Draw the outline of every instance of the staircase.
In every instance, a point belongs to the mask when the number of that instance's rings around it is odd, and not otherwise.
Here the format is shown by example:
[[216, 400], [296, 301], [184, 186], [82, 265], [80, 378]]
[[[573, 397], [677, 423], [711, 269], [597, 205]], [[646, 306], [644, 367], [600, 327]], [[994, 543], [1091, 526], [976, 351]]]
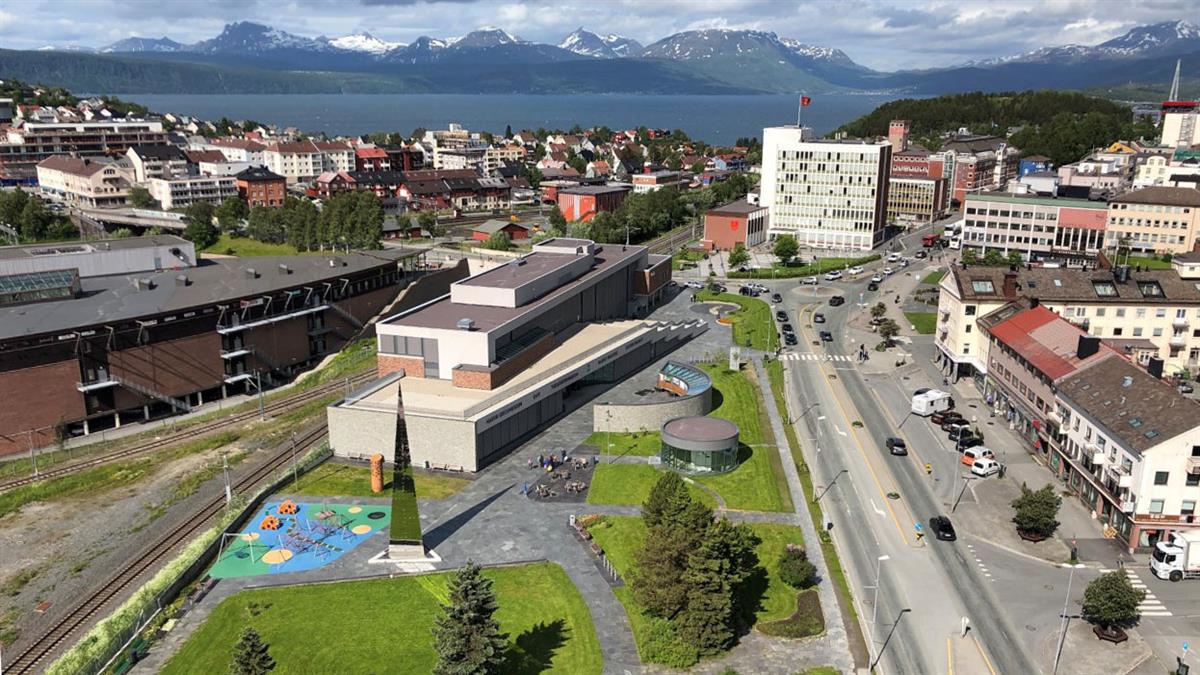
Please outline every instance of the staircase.
[[110, 380], [115, 382], [119, 385], [142, 395], [168, 404], [180, 412], [191, 412], [191, 406], [186, 401], [167, 395], [126, 379], [110, 376]]

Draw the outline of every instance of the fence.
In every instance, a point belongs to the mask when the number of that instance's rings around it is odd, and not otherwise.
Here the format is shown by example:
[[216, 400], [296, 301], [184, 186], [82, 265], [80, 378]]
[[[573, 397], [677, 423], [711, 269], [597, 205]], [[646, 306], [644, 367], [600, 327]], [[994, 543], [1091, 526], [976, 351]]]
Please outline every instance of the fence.
[[[236, 497], [216, 526], [197, 537], [176, 557], [107, 618], [101, 621], [46, 671], [50, 675], [57, 673], [88, 673], [93, 675], [103, 672], [117, 661], [137, 637], [178, 595], [181, 591], [202, 575], [218, 554], [223, 534], [236, 533], [258, 508], [266, 498], [333, 455], [326, 442], [308, 454], [294, 466], [289, 462], [274, 470], [270, 482], [243, 502]], [[154, 588], [164, 583], [165, 587], [157, 592]]]

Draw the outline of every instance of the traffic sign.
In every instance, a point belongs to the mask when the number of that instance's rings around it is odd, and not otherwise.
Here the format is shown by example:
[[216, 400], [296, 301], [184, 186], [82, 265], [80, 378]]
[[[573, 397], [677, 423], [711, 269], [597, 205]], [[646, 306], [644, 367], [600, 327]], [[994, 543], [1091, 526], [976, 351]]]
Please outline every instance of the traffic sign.
[[917, 532], [919, 532], [923, 531], [923, 525], [919, 522], [914, 524], [914, 527]]

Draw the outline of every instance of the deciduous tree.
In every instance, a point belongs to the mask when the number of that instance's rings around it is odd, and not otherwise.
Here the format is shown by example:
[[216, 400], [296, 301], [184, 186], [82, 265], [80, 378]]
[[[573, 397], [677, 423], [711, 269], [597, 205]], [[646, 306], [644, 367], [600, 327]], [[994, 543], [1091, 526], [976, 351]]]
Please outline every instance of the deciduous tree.
[[728, 264], [732, 267], [739, 267], [746, 264], [750, 261], [750, 256], [743, 243], [737, 242], [728, 255]]
[[1020, 496], [1012, 502], [1011, 506], [1016, 510], [1013, 520], [1019, 531], [1044, 537], [1052, 536], [1059, 524], [1056, 518], [1058, 510], [1061, 504], [1061, 498], [1056, 492], [1052, 485], [1047, 485], [1037, 491], [1030, 490], [1026, 485], [1022, 484]]
[[1125, 628], [1136, 622], [1140, 615], [1138, 605], [1145, 599], [1145, 591], [1136, 589], [1132, 585], [1127, 575], [1119, 571], [1113, 571], [1102, 575], [1091, 581], [1085, 589], [1082, 611], [1083, 618], [1107, 631], [1117, 628]]
[[776, 238], [772, 251], [782, 265], [788, 265], [799, 252], [799, 246], [797, 241], [792, 235], [782, 235]]

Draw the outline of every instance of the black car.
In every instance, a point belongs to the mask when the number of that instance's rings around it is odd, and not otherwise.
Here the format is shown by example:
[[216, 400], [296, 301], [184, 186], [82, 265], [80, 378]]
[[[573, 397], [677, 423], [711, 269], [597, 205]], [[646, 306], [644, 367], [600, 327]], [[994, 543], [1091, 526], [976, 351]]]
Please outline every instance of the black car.
[[829, 303], [830, 306], [839, 306], [845, 304], [845, 299], [843, 296], [839, 296], [835, 295], [830, 298]]
[[966, 436], [956, 443], [956, 447], [961, 451], [982, 445], [983, 443], [982, 439], [972, 435], [973, 436]]
[[716, 293], [727, 293], [727, 287], [723, 285], [719, 284], [714, 284], [712, 287]]
[[914, 257], [918, 259], [923, 259], [927, 257], [927, 255], [925, 251], [917, 251]]
[[942, 430], [948, 432], [956, 428], [969, 428], [970, 424], [964, 420], [961, 416], [956, 417], [944, 418], [940, 426]]
[[915, 397], [925, 393], [931, 390], [930, 388], [919, 388], [913, 391], [913, 397]]
[[775, 315], [776, 320], [780, 322], [788, 322], [789, 320], [788, 314], [782, 310], [778, 310]]
[[781, 327], [781, 331], [785, 333], [794, 333], [794, 329], [790, 323], [783, 323]]
[[969, 426], [960, 426], [958, 427], [952, 427], [950, 431], [947, 434], [948, 439], [956, 444], [961, 441], [967, 441], [965, 440], [974, 436]]
[[930, 416], [931, 422], [940, 426], [947, 422], [964, 419], [961, 414], [952, 410], [947, 410], [934, 413]]
[[771, 297], [772, 302], [776, 303], [780, 303], [783, 301], [782, 296], [778, 293], [774, 293]]
[[825, 323], [826, 320], [824, 315], [821, 313], [814, 313], [812, 319], [813, 323]]
[[832, 333], [828, 331], [820, 331], [819, 336], [821, 341], [826, 342], [832, 342], [833, 338]]
[[956, 541], [956, 534], [952, 524], [949, 518], [944, 516], [935, 516], [929, 520], [929, 526], [938, 540], [947, 541]]
[[879, 284], [875, 282], [870, 282], [867, 287], [868, 292], [869, 291], [878, 291], [879, 289]]
[[783, 337], [785, 345], [790, 346], [794, 346], [798, 344], [798, 339], [794, 333], [786, 333]]
[[906, 456], [908, 453], [906, 445], [903, 439], [895, 437], [890, 437], [885, 440], [885, 445], [891, 454], [895, 456]]

